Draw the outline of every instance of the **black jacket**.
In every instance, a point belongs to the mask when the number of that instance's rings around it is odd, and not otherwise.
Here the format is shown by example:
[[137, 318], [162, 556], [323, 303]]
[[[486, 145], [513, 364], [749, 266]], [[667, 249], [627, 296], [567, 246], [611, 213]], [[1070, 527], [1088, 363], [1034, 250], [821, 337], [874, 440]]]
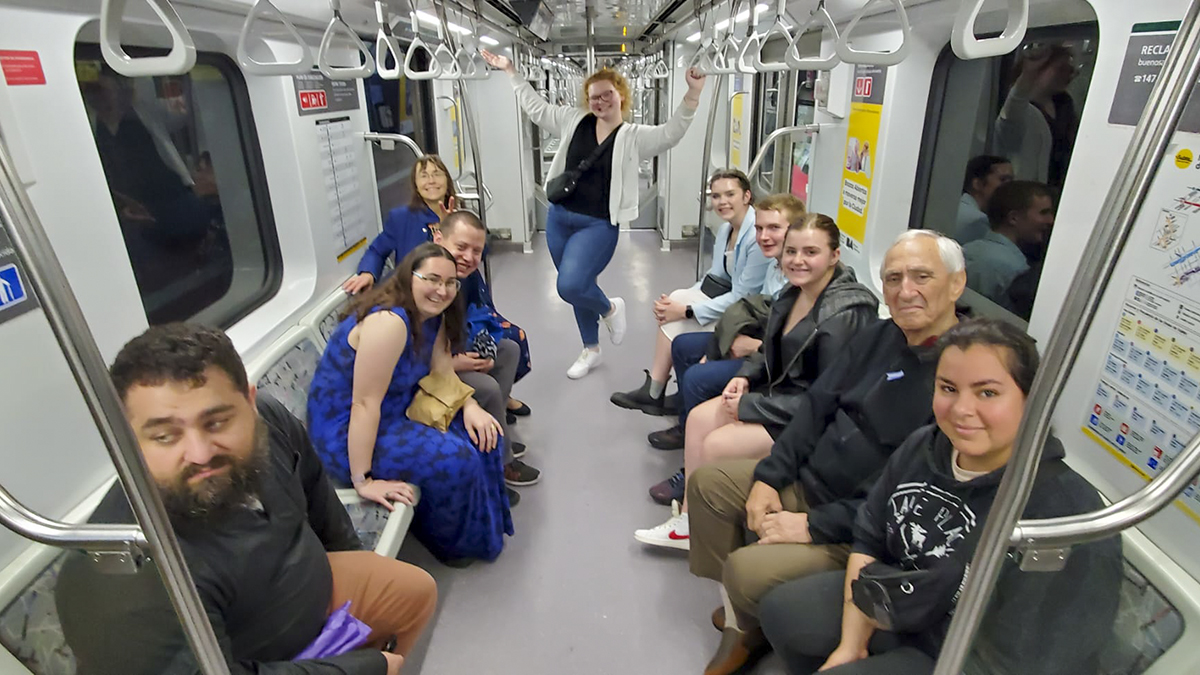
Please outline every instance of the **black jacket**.
[[[349, 517], [329, 482], [301, 423], [280, 404], [260, 394], [257, 409], [269, 432], [270, 464], [257, 495], [262, 504], [262, 513], [247, 507], [217, 527], [175, 522], [175, 531], [197, 589], [232, 673], [283, 675], [383, 675], [387, 662], [379, 651], [362, 649], [326, 660], [290, 661], [322, 631], [332, 595], [332, 577], [326, 551], [358, 550], [362, 547]], [[153, 675], [199, 672], [153, 561], [146, 561], [136, 575], [104, 575], [82, 554], [70, 554], [58, 581], [56, 596], [64, 633], [79, 662], [81, 674]], [[117, 484], [104, 499], [90, 520], [99, 523], [134, 523], [123, 489]]]
[[[1073, 548], [1062, 572], [1022, 572], [1011, 558], [1006, 560], [975, 645], [973, 660], [988, 663], [988, 673], [1032, 675], [1096, 672], [1096, 658], [1102, 646], [1111, 639], [1121, 583], [1122, 559], [1119, 537]], [[956, 596], [1006, 469], [1002, 468], [964, 483], [953, 477], [951, 442], [934, 424], [915, 431], [893, 455], [860, 510], [855, 523], [853, 549], [894, 567], [934, 571], [954, 577], [949, 584], [932, 584]], [[1052, 436], [1046, 441], [1038, 475], [1022, 518], [1037, 519], [1080, 514], [1102, 508], [1102, 501], [1094, 488], [1065, 464], [1063, 444]], [[950, 614], [917, 636], [922, 647], [937, 654], [951, 619]], [[930, 599], [952, 608], [957, 597]]]
[[936, 364], [933, 346], [910, 347], [899, 327], [890, 320], [881, 320], [861, 329], [833, 364], [822, 373], [799, 400], [796, 414], [777, 439], [768, 457], [758, 463], [753, 477], [779, 490], [798, 481], [809, 506], [807, 526], [815, 543], [850, 543], [856, 511], [890, 456], [914, 430], [931, 422], [933, 385]]
[[748, 357], [738, 374], [750, 381], [751, 391], [743, 395], [739, 404], [738, 417], [743, 422], [783, 427], [792, 419], [801, 405], [800, 398], [810, 385], [836, 358], [860, 329], [878, 320], [878, 300], [870, 290], [858, 283], [852, 270], [839, 264], [831, 280], [818, 297], [811, 311], [784, 335], [784, 330], [788, 317], [801, 293], [800, 287], [791, 286], [772, 304], [761, 349]]

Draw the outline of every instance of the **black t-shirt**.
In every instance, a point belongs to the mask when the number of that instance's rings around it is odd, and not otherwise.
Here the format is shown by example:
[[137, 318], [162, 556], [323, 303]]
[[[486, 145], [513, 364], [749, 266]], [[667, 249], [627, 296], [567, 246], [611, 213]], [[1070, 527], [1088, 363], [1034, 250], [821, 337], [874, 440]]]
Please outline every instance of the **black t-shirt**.
[[[576, 189], [565, 199], [557, 203], [573, 212], [581, 214], [610, 220], [609, 200], [612, 176], [613, 148], [615, 141], [613, 137], [614, 144], [610, 142], [593, 164], [580, 176]], [[564, 170], [573, 171], [599, 147], [596, 138], [597, 117], [589, 113], [579, 123], [569, 144]], [[610, 133], [618, 134], [619, 127]]]

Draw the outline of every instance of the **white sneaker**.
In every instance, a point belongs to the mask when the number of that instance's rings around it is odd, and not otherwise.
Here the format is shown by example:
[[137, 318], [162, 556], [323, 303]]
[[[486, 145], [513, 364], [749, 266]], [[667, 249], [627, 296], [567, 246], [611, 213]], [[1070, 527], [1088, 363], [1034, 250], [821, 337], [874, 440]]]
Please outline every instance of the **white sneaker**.
[[567, 371], [568, 378], [573, 379], [579, 379], [585, 376], [594, 368], [602, 363], [602, 356], [600, 351], [585, 348], [577, 359]]
[[607, 316], [601, 318], [609, 332], [611, 341], [615, 345], [620, 345], [623, 341], [627, 329], [626, 312], [625, 314], [626, 307], [623, 299], [614, 297], [610, 299], [613, 308], [611, 313]]
[[634, 534], [636, 540], [645, 544], [684, 550], [690, 550], [690, 535], [688, 514], [680, 512], [679, 501], [672, 501], [672, 517], [664, 523], [651, 529], [636, 530]]

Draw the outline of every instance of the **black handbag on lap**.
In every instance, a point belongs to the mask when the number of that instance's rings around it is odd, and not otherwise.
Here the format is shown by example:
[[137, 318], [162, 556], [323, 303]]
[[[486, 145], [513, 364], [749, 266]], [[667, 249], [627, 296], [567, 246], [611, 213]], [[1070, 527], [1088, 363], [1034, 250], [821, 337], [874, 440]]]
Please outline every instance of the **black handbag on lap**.
[[613, 130], [606, 139], [595, 148], [592, 153], [581, 162], [575, 169], [567, 170], [551, 179], [546, 183], [546, 192], [548, 200], [553, 203], [559, 203], [566, 200], [575, 190], [582, 175], [589, 169], [605, 150], [614, 142], [620, 126]]
[[851, 583], [852, 598], [856, 606], [887, 632], [917, 633], [931, 627], [947, 617], [954, 608], [960, 588], [965, 576], [963, 567], [955, 564], [946, 564], [933, 569], [904, 570], [877, 561], [863, 567], [858, 578]]
[[732, 282], [721, 277], [716, 276], [710, 273], [705, 276], [701, 283], [700, 291], [709, 298], [714, 298], [732, 291]]

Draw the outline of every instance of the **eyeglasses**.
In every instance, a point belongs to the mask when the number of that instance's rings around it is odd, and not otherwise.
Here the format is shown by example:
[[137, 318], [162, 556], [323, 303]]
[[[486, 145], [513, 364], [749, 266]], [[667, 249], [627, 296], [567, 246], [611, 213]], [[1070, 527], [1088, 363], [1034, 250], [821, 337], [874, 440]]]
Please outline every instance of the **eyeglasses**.
[[439, 285], [449, 291], [457, 291], [461, 286], [461, 281], [457, 278], [444, 279], [436, 275], [431, 275], [427, 276], [415, 271], [413, 273], [413, 276], [432, 284]]
[[602, 102], [606, 103], [611, 101], [613, 97], [614, 91], [610, 89], [601, 94], [593, 96], [589, 96], [588, 100], [590, 104], [594, 104]]
[[432, 171], [424, 171], [418, 174], [418, 178], [423, 179], [442, 179], [446, 178], [446, 174], [438, 170]]

